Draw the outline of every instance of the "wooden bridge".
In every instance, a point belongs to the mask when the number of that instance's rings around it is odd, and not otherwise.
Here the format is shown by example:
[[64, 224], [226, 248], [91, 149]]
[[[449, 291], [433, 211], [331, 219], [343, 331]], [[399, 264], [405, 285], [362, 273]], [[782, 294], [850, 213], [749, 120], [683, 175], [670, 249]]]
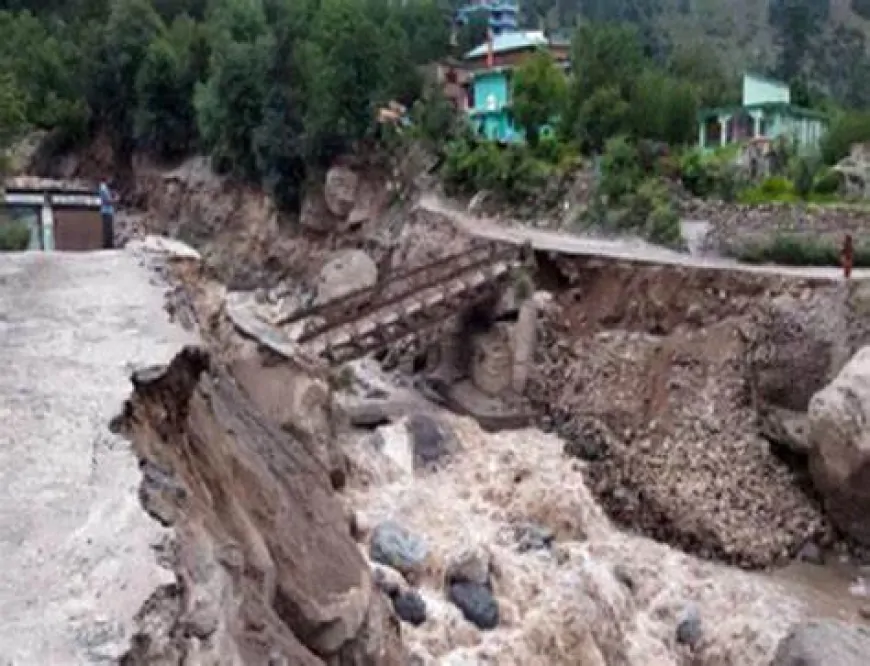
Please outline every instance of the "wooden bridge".
[[448, 322], [454, 315], [496, 296], [526, 259], [526, 248], [513, 245], [486, 242], [462, 253], [451, 255], [421, 266], [388, 274], [375, 286], [354, 291], [342, 297], [277, 318], [269, 323], [282, 332], [295, 324], [302, 330], [291, 341], [305, 356], [322, 358], [331, 363], [342, 363], [373, 353], [384, 351]]

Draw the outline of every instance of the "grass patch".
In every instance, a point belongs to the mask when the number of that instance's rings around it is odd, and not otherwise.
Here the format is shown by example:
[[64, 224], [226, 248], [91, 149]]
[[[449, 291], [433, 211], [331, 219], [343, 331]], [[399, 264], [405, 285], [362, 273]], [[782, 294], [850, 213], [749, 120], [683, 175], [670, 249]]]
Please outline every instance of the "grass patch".
[[[758, 264], [770, 263], [791, 266], [809, 266], [832, 267], [840, 266], [840, 256], [841, 246], [833, 241], [792, 234], [779, 234], [767, 241], [748, 243], [736, 250], [734, 257], [745, 263]], [[854, 267], [870, 267], [870, 245], [855, 245]]]

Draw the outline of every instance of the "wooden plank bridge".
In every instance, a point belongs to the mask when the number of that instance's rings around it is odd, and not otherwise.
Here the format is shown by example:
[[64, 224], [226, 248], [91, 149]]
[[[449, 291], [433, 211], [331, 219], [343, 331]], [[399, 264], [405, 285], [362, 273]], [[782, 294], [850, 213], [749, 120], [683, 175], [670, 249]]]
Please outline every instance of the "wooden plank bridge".
[[456, 314], [498, 295], [501, 288], [510, 281], [514, 272], [528, 259], [527, 248], [506, 244], [488, 242], [479, 244], [468, 251], [444, 257], [424, 265], [388, 274], [374, 286], [357, 290], [342, 297], [277, 318], [270, 324], [280, 329], [301, 324], [302, 332], [292, 341], [305, 356], [322, 358], [331, 363], [342, 363], [373, 353], [382, 352], [447, 322]]

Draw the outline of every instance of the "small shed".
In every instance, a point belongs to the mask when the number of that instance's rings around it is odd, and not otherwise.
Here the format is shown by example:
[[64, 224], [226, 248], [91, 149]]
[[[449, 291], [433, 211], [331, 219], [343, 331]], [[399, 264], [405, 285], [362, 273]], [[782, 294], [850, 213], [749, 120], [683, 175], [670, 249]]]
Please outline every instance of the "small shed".
[[19, 223], [23, 222], [30, 230], [28, 249], [50, 251], [85, 251], [105, 248], [100, 210], [100, 200], [96, 189], [80, 185], [69, 186], [53, 181], [37, 182], [17, 183], [13, 181], [7, 184], [0, 204], [4, 213], [0, 218], [0, 224]]

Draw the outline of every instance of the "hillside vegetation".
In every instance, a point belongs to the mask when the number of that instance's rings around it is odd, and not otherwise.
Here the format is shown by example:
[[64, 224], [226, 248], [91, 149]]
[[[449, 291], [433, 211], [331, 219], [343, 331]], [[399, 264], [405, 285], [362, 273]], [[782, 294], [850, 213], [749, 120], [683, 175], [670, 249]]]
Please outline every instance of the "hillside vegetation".
[[[195, 153], [209, 155], [216, 171], [265, 187], [285, 210], [298, 213], [307, 186], [340, 156], [421, 140], [442, 157], [446, 185], [466, 194], [488, 189], [508, 202], [559, 200], [559, 190], [548, 187], [594, 155], [603, 156], [598, 196], [587, 216], [598, 224], [614, 206], [619, 214], [609, 223], [670, 242], [675, 238], [675, 215], [667, 203], [672, 182], [679, 179], [694, 195], [734, 198], [741, 188], [725, 156], [711, 160], [692, 152], [698, 107], [738, 102], [740, 94], [739, 75], [744, 66], [779, 76], [791, 84], [795, 102], [831, 111], [834, 125], [822, 156], [829, 165], [844, 155], [853, 141], [870, 139], [870, 63], [864, 37], [870, 0], [771, 0], [767, 2], [699, 0], [527, 0], [523, 4], [526, 25], [549, 24], [572, 38], [571, 55], [574, 75], [566, 82], [546, 53], [529, 60], [513, 76], [513, 113], [529, 144], [504, 150], [476, 139], [436, 88], [426, 87], [419, 65], [458, 54], [485, 37], [485, 26], [475, 19], [452, 39], [451, 20], [455, 0], [0, 0], [0, 151], [32, 128], [51, 130], [51, 148], [62, 153], [99, 135], [109, 137], [118, 174], [131, 165], [134, 154], [170, 163]], [[838, 184], [815, 163], [797, 163], [785, 154], [779, 176], [796, 179], [787, 193], [796, 197], [827, 196]], [[411, 108], [409, 130], [377, 124], [377, 109], [393, 99]], [[555, 135], [538, 136], [538, 127], [555, 118]]]

